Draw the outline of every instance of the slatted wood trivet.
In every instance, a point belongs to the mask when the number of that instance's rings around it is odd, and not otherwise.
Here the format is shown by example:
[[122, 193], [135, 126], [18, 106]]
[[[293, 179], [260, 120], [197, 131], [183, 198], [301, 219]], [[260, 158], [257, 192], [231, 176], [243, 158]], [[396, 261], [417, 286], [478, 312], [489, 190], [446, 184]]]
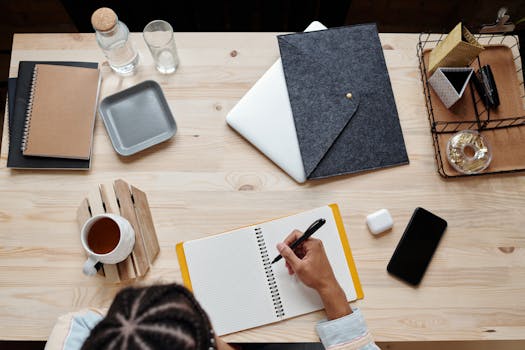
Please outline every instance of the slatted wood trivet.
[[130, 222], [136, 234], [135, 245], [131, 255], [125, 260], [117, 264], [104, 264], [99, 271], [108, 280], [112, 282], [124, 281], [144, 276], [147, 272], [160, 251], [159, 245], [147, 199], [146, 194], [135, 187], [129, 185], [124, 181], [120, 179], [111, 184], [101, 184], [98, 189], [92, 192], [82, 202], [77, 212], [77, 220], [80, 228], [92, 216], [104, 213], [110, 213], [119, 214]]

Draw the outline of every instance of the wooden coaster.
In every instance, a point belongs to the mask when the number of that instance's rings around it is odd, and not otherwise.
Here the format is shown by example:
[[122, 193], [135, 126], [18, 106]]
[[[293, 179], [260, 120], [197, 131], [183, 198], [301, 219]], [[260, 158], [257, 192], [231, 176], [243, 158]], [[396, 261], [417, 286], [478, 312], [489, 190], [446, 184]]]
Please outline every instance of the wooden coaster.
[[92, 192], [82, 202], [77, 211], [77, 219], [80, 229], [91, 216], [106, 213], [119, 214], [130, 222], [135, 232], [135, 246], [130, 256], [125, 260], [117, 264], [103, 264], [99, 273], [104, 275], [106, 279], [112, 282], [118, 282], [144, 276], [147, 272], [160, 251], [159, 245], [147, 199], [146, 194], [135, 187], [129, 185], [124, 181], [120, 179], [111, 184], [101, 184], [98, 189]]

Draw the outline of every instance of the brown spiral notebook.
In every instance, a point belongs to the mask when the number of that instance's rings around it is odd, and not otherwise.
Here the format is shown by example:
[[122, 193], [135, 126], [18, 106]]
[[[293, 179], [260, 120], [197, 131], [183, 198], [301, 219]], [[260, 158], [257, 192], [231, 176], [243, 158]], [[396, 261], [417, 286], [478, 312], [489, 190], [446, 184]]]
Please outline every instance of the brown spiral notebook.
[[30, 97], [27, 109], [25, 126], [22, 144], [22, 151], [25, 156], [39, 156], [63, 158], [84, 159], [90, 159], [98, 92], [100, 83], [100, 73], [98, 69], [93, 69], [77, 67], [37, 64], [34, 70]]

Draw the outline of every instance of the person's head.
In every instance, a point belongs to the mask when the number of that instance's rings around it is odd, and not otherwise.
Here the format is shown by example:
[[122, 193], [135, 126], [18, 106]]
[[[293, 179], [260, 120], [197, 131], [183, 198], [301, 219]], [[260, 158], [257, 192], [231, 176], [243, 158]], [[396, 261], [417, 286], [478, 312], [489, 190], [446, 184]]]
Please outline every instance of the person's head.
[[101, 349], [125, 350], [142, 349], [165, 349], [212, 350], [217, 348], [213, 330], [207, 315], [189, 291], [185, 287], [175, 284], [136, 288], [132, 287], [124, 289], [118, 293], [109, 310], [107, 315], [92, 331], [90, 335], [83, 345], [82, 350]]

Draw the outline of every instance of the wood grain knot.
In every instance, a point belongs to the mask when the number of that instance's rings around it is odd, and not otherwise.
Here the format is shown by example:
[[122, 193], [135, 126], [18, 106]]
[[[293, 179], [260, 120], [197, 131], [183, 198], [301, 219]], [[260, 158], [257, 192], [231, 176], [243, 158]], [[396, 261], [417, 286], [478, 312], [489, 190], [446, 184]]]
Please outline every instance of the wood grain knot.
[[195, 138], [197, 138], [201, 136], [197, 134], [196, 134], [195, 135], [191, 135]]
[[515, 248], [516, 247], [498, 247], [499, 250], [504, 253], [509, 254], [514, 252]]
[[493, 329], [486, 329], [488, 330], [484, 330], [484, 332], [490, 333], [494, 333], [497, 331]]
[[239, 53], [235, 50], [233, 50], [230, 52], [230, 56], [232, 57], [236, 57], [238, 54]]
[[83, 41], [83, 39], [81, 35], [76, 33], [72, 33], [74, 34], [71, 34], [71, 37], [74, 39], [72, 40], [79, 41]]
[[254, 173], [247, 173], [233, 172], [226, 175], [226, 181], [231, 185], [231, 189], [237, 191], [257, 191], [264, 187], [263, 181], [258, 174]]
[[222, 109], [222, 105], [220, 104], [216, 104], [214, 107], [216, 111], [221, 111]]
[[11, 218], [11, 216], [4, 212], [0, 212], [0, 222], [6, 222], [10, 220]]
[[385, 50], [394, 50], [394, 47], [390, 46], [392, 45], [386, 44], [381, 47]]
[[241, 186], [237, 189], [240, 191], [252, 191], [256, 188], [252, 185], [246, 184]]

